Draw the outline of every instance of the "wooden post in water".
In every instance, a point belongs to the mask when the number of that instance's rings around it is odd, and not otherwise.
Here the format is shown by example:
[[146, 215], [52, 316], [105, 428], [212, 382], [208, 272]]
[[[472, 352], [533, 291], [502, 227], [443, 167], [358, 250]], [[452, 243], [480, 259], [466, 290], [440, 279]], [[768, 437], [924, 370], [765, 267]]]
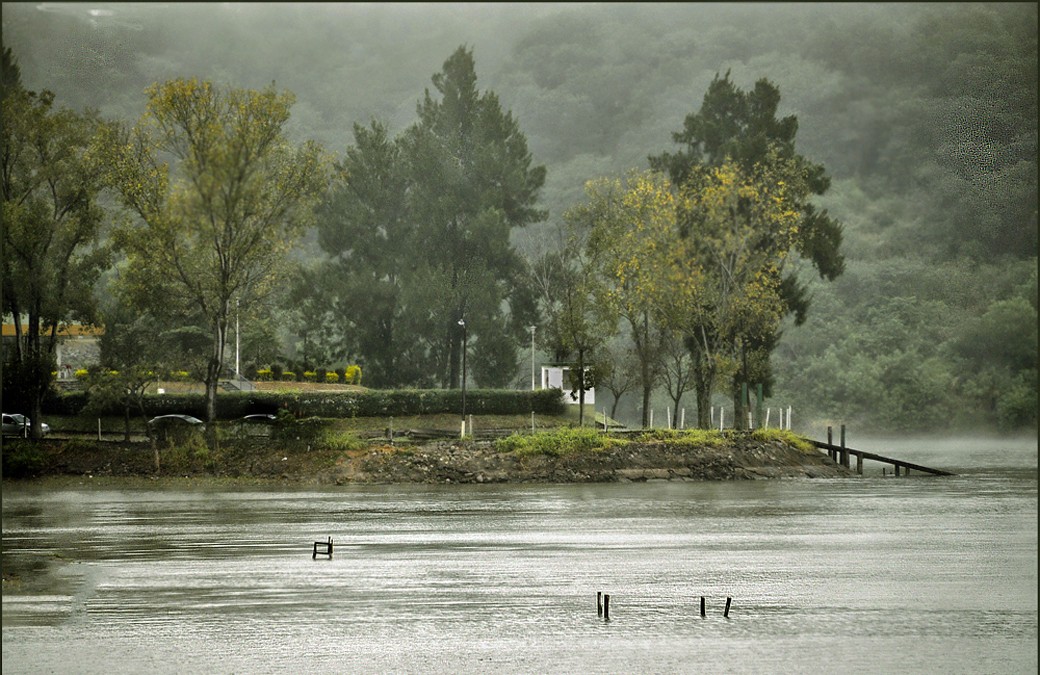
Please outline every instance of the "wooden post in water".
[[323, 555], [327, 555], [331, 561], [333, 554], [333, 540], [330, 535], [327, 540], [327, 542], [314, 542], [312, 552], [312, 559], [315, 559], [319, 553], [318, 547], [320, 546], [324, 547], [325, 551], [319, 552]]
[[846, 428], [843, 423], [840, 428], [840, 443], [842, 450], [842, 465], [847, 468], [850, 468], [850, 458], [849, 453], [846, 448], [845, 433]]
[[728, 618], [732, 598], [731, 597], [727, 597], [725, 606], [724, 615], [725, 618]]
[[597, 616], [602, 617], [603, 611], [602, 592], [597, 592]]
[[900, 466], [897, 464], [895, 464], [894, 467], [895, 476], [898, 477], [900, 476]]
[[857, 454], [856, 468], [857, 474], [862, 475], [863, 473], [863, 457], [861, 453]]
[[610, 594], [604, 594], [603, 599], [603, 616], [604, 620], [609, 620], [609, 614]]
[[[829, 424], [827, 427], [827, 442], [828, 446], [833, 445], [833, 437], [832, 428]], [[833, 461], [835, 458], [835, 452], [833, 448], [828, 448], [828, 455]]]
[[700, 615], [703, 619], [706, 615], [705, 608], [705, 597], [701, 595], [700, 600]]

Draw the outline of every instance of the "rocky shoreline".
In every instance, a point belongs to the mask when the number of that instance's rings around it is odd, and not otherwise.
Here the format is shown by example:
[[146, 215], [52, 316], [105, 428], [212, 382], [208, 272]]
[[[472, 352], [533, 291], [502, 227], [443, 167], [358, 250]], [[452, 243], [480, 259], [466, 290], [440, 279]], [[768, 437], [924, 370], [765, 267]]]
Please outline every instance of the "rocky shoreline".
[[415, 445], [376, 445], [360, 449], [342, 450], [280, 447], [262, 439], [226, 444], [213, 456], [203, 451], [172, 448], [160, 451], [160, 470], [156, 471], [153, 451], [145, 444], [46, 441], [35, 446], [37, 462], [13, 472], [5, 455], [4, 480], [55, 477], [86, 477], [203, 478], [252, 480], [321, 485], [374, 484], [590, 483], [594, 482], [753, 480], [757, 479], [842, 477], [856, 475], [821, 452], [799, 448], [783, 441], [746, 438], [729, 439], [726, 443], [705, 447], [654, 441], [635, 442], [599, 450], [552, 454], [503, 452], [487, 441], [444, 441]]
[[530, 482], [553, 483], [614, 482], [658, 480], [735, 480], [802, 477], [811, 478], [850, 476], [854, 474], [819, 452], [806, 452], [781, 443], [749, 441], [722, 447], [691, 448], [659, 443], [639, 443], [591, 452], [565, 454], [560, 456], [524, 455], [497, 452], [487, 443], [440, 443], [403, 453], [374, 450], [338, 465], [334, 474], [336, 483], [467, 483]]

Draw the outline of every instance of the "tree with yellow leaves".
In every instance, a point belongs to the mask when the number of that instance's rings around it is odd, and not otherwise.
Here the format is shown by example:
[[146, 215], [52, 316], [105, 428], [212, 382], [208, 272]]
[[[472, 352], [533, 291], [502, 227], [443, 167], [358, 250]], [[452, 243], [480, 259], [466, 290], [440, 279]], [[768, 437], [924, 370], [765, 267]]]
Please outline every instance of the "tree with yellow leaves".
[[[718, 290], [727, 298], [726, 276], [746, 263], [760, 275], [758, 303], [779, 293], [782, 315], [793, 314], [795, 326], [805, 321], [809, 305], [806, 287], [786, 260], [793, 252], [812, 265], [823, 279], [832, 280], [843, 272], [842, 225], [811, 203], [812, 196], [825, 194], [831, 183], [823, 167], [798, 154], [794, 146], [799, 123], [794, 116], [778, 117], [780, 90], [766, 79], [759, 79], [750, 91], [739, 90], [727, 74], [712, 81], [699, 110], [686, 116], [682, 130], [672, 135], [680, 150], [648, 158], [652, 168], [666, 172], [692, 206], [680, 218], [681, 228], [692, 244], [698, 238], [716, 242], [706, 250], [690, 252], [710, 256], [722, 277]], [[731, 368], [734, 398], [740, 420], [746, 402], [738, 392], [752, 379], [770, 385], [769, 355], [779, 339], [779, 320], [774, 320], [772, 330], [752, 330], [732, 337], [739, 342], [740, 369]], [[727, 326], [710, 321], [688, 336], [692, 347], [704, 347], [715, 340], [706, 337], [711, 330], [727, 330]], [[707, 369], [717, 351], [709, 349], [709, 354], [694, 354], [695, 360]], [[711, 386], [702, 380], [713, 372], [697, 373], [699, 389]], [[715, 339], [727, 342], [722, 333]]]
[[730, 161], [718, 167], [703, 167], [691, 174], [679, 192], [677, 207], [678, 235], [658, 264], [667, 276], [659, 302], [665, 324], [687, 336], [687, 345], [693, 355], [699, 427], [707, 427], [712, 392], [719, 376], [737, 373], [749, 345], [765, 344], [776, 332], [788, 308], [782, 294], [781, 271], [797, 234], [800, 217], [792, 197], [800, 192], [798, 167], [791, 162], [772, 157], [773, 161], [757, 166], [749, 173]]
[[651, 394], [662, 373], [664, 352], [669, 336], [660, 319], [658, 295], [662, 287], [659, 264], [661, 254], [676, 236], [676, 198], [666, 177], [654, 172], [631, 172], [624, 181], [612, 177], [587, 182], [585, 209], [592, 224], [588, 245], [596, 250], [604, 283], [604, 299], [618, 316], [624, 318], [639, 366], [639, 384], [642, 391], [642, 425], [647, 427]]
[[136, 219], [119, 232], [117, 242], [128, 258], [120, 279], [138, 300], [165, 309], [165, 316], [192, 315], [204, 321], [212, 341], [205, 376], [208, 421], [216, 419], [216, 391], [221, 374], [231, 311], [240, 301], [244, 306], [264, 295], [278, 279], [290, 248], [308, 221], [312, 207], [327, 186], [328, 161], [320, 147], [309, 142], [297, 147], [285, 140], [284, 130], [294, 98], [290, 92], [278, 93], [273, 86], [261, 90], [221, 89], [197, 79], [177, 79], [149, 87], [146, 112], [133, 128], [111, 126], [107, 132], [108, 178]]

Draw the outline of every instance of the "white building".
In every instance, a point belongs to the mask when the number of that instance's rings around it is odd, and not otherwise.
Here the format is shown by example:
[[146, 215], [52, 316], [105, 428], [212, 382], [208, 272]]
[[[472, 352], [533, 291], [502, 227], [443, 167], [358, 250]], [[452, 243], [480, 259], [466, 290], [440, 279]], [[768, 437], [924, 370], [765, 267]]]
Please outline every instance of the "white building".
[[[571, 366], [541, 366], [541, 389], [558, 388], [564, 392], [564, 399], [570, 404], [579, 405], [579, 397], [577, 392], [571, 393], [572, 387], [570, 377]], [[595, 405], [595, 391], [594, 387], [585, 391], [585, 404]], [[587, 367], [586, 372], [591, 371]]]

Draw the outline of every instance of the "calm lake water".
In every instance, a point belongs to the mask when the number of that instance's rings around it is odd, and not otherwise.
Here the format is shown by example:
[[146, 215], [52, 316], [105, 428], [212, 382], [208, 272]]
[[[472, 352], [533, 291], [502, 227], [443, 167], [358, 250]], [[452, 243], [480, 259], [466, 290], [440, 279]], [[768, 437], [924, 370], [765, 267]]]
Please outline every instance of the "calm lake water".
[[[3, 490], [3, 569], [20, 575], [21, 583], [3, 585], [3, 673], [591, 673], [1037, 673], [1037, 448], [1036, 441], [850, 442], [851, 446], [958, 472], [956, 477], [882, 477], [880, 465], [867, 464], [867, 476], [851, 479], [540, 486], [392, 486], [316, 489], [169, 489], [53, 488], [9, 483]], [[312, 543], [332, 536], [336, 543], [333, 559], [312, 559]], [[596, 591], [611, 594], [610, 621], [597, 617]], [[699, 597], [705, 596], [707, 617], [700, 617]], [[729, 618], [722, 616], [727, 597], [733, 598]]]

